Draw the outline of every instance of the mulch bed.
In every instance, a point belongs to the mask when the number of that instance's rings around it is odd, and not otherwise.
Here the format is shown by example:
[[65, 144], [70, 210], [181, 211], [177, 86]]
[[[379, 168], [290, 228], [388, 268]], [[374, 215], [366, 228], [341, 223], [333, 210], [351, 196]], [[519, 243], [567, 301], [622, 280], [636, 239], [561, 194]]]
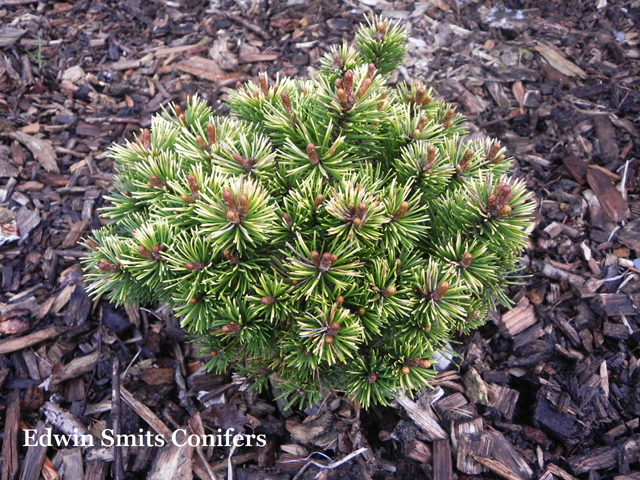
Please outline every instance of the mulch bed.
[[[640, 161], [640, 3], [636, 1], [431, 0], [427, 2], [368, 0], [342, 2], [303, 0], [275, 1], [184, 0], [39, 2], [35, 0], [0, 0], [0, 437], [2, 441], [1, 480], [136, 478], [169, 479], [435, 479], [503, 478], [511, 480], [640, 479], [640, 325]], [[351, 40], [362, 15], [373, 13], [404, 21], [410, 28], [410, 54], [393, 81], [422, 79], [469, 118], [470, 136], [497, 136], [515, 158], [516, 174], [525, 178], [539, 203], [529, 248], [522, 261], [526, 278], [509, 292], [516, 305], [512, 311], [493, 312], [487, 326], [453, 347], [461, 356], [437, 375], [433, 389], [413, 399], [401, 398], [394, 407], [363, 410], [340, 396], [328, 399], [314, 412], [282, 412], [270, 393], [247, 393], [242, 377], [210, 374], [169, 311], [132, 307], [120, 310], [86, 295], [79, 261], [84, 251], [77, 241], [105, 222], [98, 215], [113, 182], [112, 160], [105, 153], [110, 144], [129, 138], [169, 101], [183, 103], [196, 91], [223, 115], [228, 90], [266, 70], [271, 75], [312, 75], [328, 45]], [[94, 434], [98, 439], [106, 428], [124, 434], [170, 436], [176, 429], [199, 433], [229, 428], [267, 436], [265, 446], [237, 448], [189, 447], [24, 446], [27, 428], [44, 435], [49, 427], [54, 434]]]

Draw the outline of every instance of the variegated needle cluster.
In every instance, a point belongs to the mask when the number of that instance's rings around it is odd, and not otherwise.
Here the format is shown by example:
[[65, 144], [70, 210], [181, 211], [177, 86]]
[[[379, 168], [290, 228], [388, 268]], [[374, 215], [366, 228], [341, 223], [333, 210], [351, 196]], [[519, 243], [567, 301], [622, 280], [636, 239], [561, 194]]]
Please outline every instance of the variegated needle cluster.
[[448, 339], [479, 326], [494, 303], [509, 304], [502, 288], [512, 281], [519, 253], [523, 250], [533, 205], [522, 182], [507, 177], [511, 164], [496, 140], [464, 141], [463, 118], [447, 104], [433, 99], [429, 88], [419, 82], [390, 87], [387, 80], [405, 56], [407, 33], [402, 26], [376, 17], [359, 28], [355, 44], [332, 48], [322, 59], [318, 74], [309, 80], [260, 76], [257, 82], [247, 82], [228, 96], [232, 117], [217, 117], [202, 99], [192, 98], [185, 109], [172, 105], [133, 141], [110, 149], [118, 170], [116, 186], [103, 215], [114, 220], [87, 240], [88, 253], [84, 261], [93, 296], [108, 295], [116, 304], [168, 302], [210, 360], [207, 367], [221, 373], [233, 369], [261, 389], [272, 377], [292, 406], [317, 403], [327, 392], [344, 391], [366, 408], [428, 385], [434, 374], [431, 358]]

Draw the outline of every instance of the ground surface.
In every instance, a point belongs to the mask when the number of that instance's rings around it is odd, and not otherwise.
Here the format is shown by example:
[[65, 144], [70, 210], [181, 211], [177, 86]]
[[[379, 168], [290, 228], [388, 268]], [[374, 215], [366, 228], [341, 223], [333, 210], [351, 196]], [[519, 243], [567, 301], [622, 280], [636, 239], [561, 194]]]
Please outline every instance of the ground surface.
[[[319, 478], [435, 479], [466, 478], [552, 479], [595, 478], [638, 479], [640, 446], [639, 292], [640, 212], [638, 172], [640, 149], [640, 3], [616, 1], [544, 1], [436, 0], [425, 2], [352, 1], [112, 1], [38, 2], [30, 0], [0, 0], [0, 244], [0, 438], [3, 442], [0, 479], [77, 478], [226, 478], [230, 454], [234, 459], [233, 479], [317, 478], [319, 466], [304, 467], [308, 453], [325, 452], [312, 458], [324, 468]], [[83, 291], [77, 240], [101, 225], [98, 210], [113, 181], [112, 162], [104, 153], [110, 144], [131, 137], [161, 106], [198, 92], [223, 114], [227, 89], [260, 73], [310, 76], [328, 45], [352, 39], [355, 25], [370, 11], [403, 21], [411, 29], [410, 53], [396, 80], [422, 79], [469, 118], [471, 136], [497, 136], [516, 159], [516, 174], [526, 178], [540, 205], [525, 262], [528, 279], [509, 293], [518, 305], [513, 312], [495, 312], [486, 327], [460, 344], [461, 361], [438, 375], [436, 389], [415, 403], [363, 413], [345, 400], [329, 400], [313, 418], [297, 412], [286, 420], [269, 397], [241, 394], [229, 376], [207, 374], [171, 314], [143, 309], [115, 310], [104, 301], [92, 302]], [[226, 427], [250, 424], [270, 439], [266, 447], [236, 450], [156, 448], [106, 449], [24, 447], [20, 429], [53, 427], [53, 432], [99, 431], [117, 424], [123, 433], [168, 432], [187, 425], [197, 433], [204, 425]], [[112, 389], [126, 401], [112, 406]]]

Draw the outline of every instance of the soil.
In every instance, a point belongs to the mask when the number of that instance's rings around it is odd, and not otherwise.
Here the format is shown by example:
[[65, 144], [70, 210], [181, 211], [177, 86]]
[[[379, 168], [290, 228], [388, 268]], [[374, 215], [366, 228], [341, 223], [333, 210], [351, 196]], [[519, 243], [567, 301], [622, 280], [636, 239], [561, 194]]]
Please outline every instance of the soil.
[[[428, 1], [198, 0], [68, 1], [0, 0], [0, 437], [2, 441], [1, 480], [73, 478], [334, 479], [593, 479], [640, 480], [640, 370], [638, 361], [640, 297], [640, 1], [432, 0]], [[316, 412], [281, 412], [270, 391], [259, 395], [241, 390], [241, 378], [204, 372], [204, 362], [179, 327], [179, 321], [164, 309], [114, 308], [105, 300], [93, 301], [87, 296], [79, 262], [84, 248], [77, 242], [105, 223], [99, 214], [113, 183], [112, 161], [105, 152], [112, 143], [129, 139], [164, 106], [198, 93], [223, 115], [228, 91], [266, 71], [271, 76], [312, 76], [329, 45], [352, 40], [357, 24], [373, 13], [405, 23], [410, 32], [409, 55], [392, 81], [422, 80], [467, 117], [470, 137], [496, 136], [515, 159], [515, 175], [525, 178], [539, 205], [523, 264], [526, 277], [508, 292], [517, 307], [491, 313], [486, 326], [453, 346], [460, 356], [438, 373], [432, 390], [388, 407], [363, 411], [343, 397], [328, 398]], [[220, 426], [265, 434], [266, 446], [238, 448], [143, 447], [102, 448], [25, 446], [24, 430], [99, 434], [107, 427], [126, 434], [167, 433], [183, 428], [196, 433]]]

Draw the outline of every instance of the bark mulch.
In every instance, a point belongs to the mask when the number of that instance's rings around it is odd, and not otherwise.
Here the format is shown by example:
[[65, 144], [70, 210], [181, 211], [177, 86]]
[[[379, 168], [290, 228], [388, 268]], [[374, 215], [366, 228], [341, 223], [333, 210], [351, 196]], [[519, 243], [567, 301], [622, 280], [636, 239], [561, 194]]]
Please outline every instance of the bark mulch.
[[[166, 479], [445, 479], [500, 478], [511, 480], [640, 479], [640, 325], [640, 161], [640, 5], [639, 1], [517, 0], [344, 1], [300, 0], [157, 0], [48, 2], [33, 0], [0, 0], [0, 437], [2, 441], [1, 480], [137, 478]], [[222, 114], [228, 89], [265, 71], [272, 75], [312, 75], [326, 46], [353, 39], [355, 25], [371, 12], [403, 21], [410, 29], [410, 54], [393, 80], [422, 79], [469, 118], [470, 136], [497, 136], [515, 158], [516, 174], [525, 178], [539, 203], [529, 248], [523, 259], [525, 280], [509, 292], [516, 304], [514, 310], [493, 312], [487, 326], [453, 347], [461, 356], [438, 373], [433, 389], [413, 399], [399, 398], [394, 406], [363, 411], [342, 397], [329, 398], [314, 412], [282, 412], [269, 392], [258, 395], [243, 390], [242, 378], [210, 374], [169, 311], [134, 307], [116, 310], [104, 300], [92, 301], [84, 291], [78, 240], [103, 223], [98, 215], [113, 182], [112, 160], [105, 153], [110, 144], [129, 138], [169, 101], [183, 103], [196, 91]], [[171, 436], [176, 429], [199, 433], [226, 427], [266, 435], [266, 446], [239, 448], [130, 446], [25, 446], [25, 430], [35, 429], [39, 435], [100, 435], [106, 428], [122, 434]]]

